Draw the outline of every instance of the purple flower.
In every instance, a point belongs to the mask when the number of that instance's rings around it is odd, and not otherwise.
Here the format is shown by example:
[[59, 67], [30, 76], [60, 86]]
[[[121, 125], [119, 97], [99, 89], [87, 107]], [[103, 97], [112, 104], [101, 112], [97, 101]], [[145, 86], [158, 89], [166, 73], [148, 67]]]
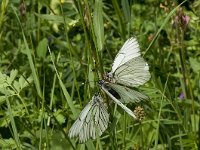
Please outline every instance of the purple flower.
[[182, 91], [179, 96], [179, 99], [183, 100], [184, 98], [184, 93]]
[[189, 16], [185, 15], [183, 16], [182, 17], [182, 23], [183, 21], [185, 25], [188, 25], [190, 18]]
[[172, 26], [175, 30], [178, 26], [179, 27], [183, 30], [185, 30], [187, 26], [189, 23], [190, 17], [185, 14], [184, 13], [182, 9], [179, 9], [177, 12], [177, 13], [173, 21]]

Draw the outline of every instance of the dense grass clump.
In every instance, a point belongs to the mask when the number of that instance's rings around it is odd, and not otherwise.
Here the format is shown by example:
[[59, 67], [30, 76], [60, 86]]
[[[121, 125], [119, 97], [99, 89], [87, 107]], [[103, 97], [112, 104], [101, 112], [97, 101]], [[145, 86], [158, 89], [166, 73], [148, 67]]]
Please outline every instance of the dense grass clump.
[[[13, 1], [1, 0], [0, 23], [0, 117], [0, 149], [72, 149], [76, 150], [87, 149], [101, 149], [114, 150], [119, 149], [134, 150], [145, 149], [195, 150], [200, 149], [200, 54], [200, 15], [199, 11], [200, 5], [198, 1], [185, 1], [178, 3], [169, 0], [163, 1], [152, 0], [140, 1], [123, 0], [119, 1], [105, 1], [99, 0], [83, 1], [79, 0], [75, 1], [64, 0], [32, 1], [17, 0]], [[98, 80], [103, 78], [104, 73], [109, 72], [116, 54], [126, 40], [131, 37], [136, 37], [140, 44], [142, 55], [150, 66], [151, 80], [139, 89], [150, 98], [139, 104], [128, 104], [129, 109], [140, 108], [144, 109], [145, 118], [140, 121], [135, 121], [120, 108], [104, 95], [105, 102], [109, 105], [110, 120], [108, 129], [102, 135], [95, 140], [91, 140], [81, 144], [75, 139], [69, 139], [67, 133], [80, 112], [89, 101], [94, 93], [101, 92], [98, 86]]]

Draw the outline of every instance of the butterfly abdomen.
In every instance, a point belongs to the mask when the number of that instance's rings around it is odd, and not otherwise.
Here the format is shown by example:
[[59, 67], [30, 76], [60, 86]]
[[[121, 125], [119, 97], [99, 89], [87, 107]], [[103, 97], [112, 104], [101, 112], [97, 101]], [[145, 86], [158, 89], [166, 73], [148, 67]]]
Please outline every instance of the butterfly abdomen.
[[121, 99], [121, 97], [118, 93], [118, 91], [117, 93], [114, 89], [107, 85], [108, 84], [110, 83], [108, 83], [104, 80], [100, 80], [99, 83], [100, 87], [102, 87], [106, 89], [107, 89], [107, 91], [111, 94], [117, 99]]

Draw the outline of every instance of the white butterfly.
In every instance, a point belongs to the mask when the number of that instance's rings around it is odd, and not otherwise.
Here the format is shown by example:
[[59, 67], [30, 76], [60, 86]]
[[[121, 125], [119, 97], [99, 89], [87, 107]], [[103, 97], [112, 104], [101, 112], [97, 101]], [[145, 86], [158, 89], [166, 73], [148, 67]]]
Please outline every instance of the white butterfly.
[[141, 100], [148, 99], [148, 97], [135, 90], [128, 88], [131, 87], [137, 87], [144, 84], [146, 82], [150, 79], [150, 76], [149, 69], [148, 65], [141, 56], [138, 41], [134, 38], [129, 38], [122, 47], [119, 52], [116, 56], [113, 64], [111, 72], [106, 74], [105, 79], [106, 80], [101, 80], [100, 79], [99, 84], [103, 91], [106, 93], [120, 106], [130, 115], [134, 118], [136, 119], [136, 117], [132, 111], [123, 104], [123, 103], [136, 102], [140, 102]]
[[[141, 56], [138, 43], [136, 39], [130, 37], [125, 43], [117, 55], [112, 66], [112, 69], [110, 73], [106, 74], [105, 80], [99, 80], [99, 84], [103, 91], [108, 95], [120, 106], [130, 115], [134, 118], [137, 119], [135, 115], [129, 108], [124, 105], [125, 103], [134, 102], [140, 102], [140, 101], [148, 98], [148, 97], [135, 90], [128, 88], [131, 87], [137, 87], [147, 82], [150, 78], [149, 68], [148, 65]], [[72, 126], [69, 131], [69, 136], [70, 138], [74, 137], [78, 137], [80, 143], [86, 142], [90, 138], [94, 139], [98, 136], [101, 136], [106, 129], [108, 125], [109, 119], [109, 115], [107, 111], [107, 108], [103, 102], [103, 99], [98, 95], [94, 95], [91, 100], [82, 111], [79, 116], [79, 117]]]
[[115, 83], [121, 84], [126, 86], [135, 87], [142, 85], [150, 79], [150, 76], [149, 69], [148, 65], [141, 56], [138, 42], [137, 41], [135, 38], [129, 38], [124, 44], [116, 56], [114, 61], [112, 65], [112, 69], [111, 72], [106, 75], [106, 77], [110, 82]]
[[107, 111], [107, 107], [105, 105], [101, 96], [96, 94], [92, 97], [92, 99], [85, 107], [80, 114], [78, 118], [72, 126], [69, 131], [68, 135], [70, 138], [77, 137], [78, 137], [80, 143], [84, 143], [85, 142], [89, 139], [92, 138], [92, 139], [96, 139], [97, 136], [101, 136], [102, 134], [107, 128], [109, 120], [109, 115]]

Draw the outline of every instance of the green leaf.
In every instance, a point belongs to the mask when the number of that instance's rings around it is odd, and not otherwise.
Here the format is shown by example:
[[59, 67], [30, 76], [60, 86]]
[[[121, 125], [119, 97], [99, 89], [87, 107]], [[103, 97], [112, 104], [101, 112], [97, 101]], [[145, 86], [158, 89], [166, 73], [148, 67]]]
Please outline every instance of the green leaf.
[[163, 124], [181, 124], [181, 121], [173, 120], [172, 120], [165, 119], [161, 120]]
[[7, 96], [9, 96], [15, 94], [15, 92], [9, 88], [1, 87], [0, 86], [0, 90], [1, 94], [3, 94]]
[[5, 100], [6, 96], [0, 96], [0, 105], [5, 102]]
[[189, 58], [190, 63], [192, 68], [194, 72], [199, 73], [200, 69], [200, 62], [199, 62], [194, 58]]
[[25, 80], [23, 76], [20, 76], [19, 80], [20, 88], [22, 89], [26, 87], [31, 83], [32, 83], [33, 79], [32, 76], [29, 77]]
[[62, 113], [61, 112], [63, 111], [59, 110], [55, 112], [54, 115], [59, 123], [61, 124], [65, 123], [65, 115], [64, 117]]
[[104, 42], [104, 31], [103, 16], [102, 1], [103, 0], [96, 0], [95, 2], [94, 11], [94, 15], [93, 19], [94, 25], [94, 30], [97, 40], [97, 42], [98, 50], [102, 50]]
[[199, 131], [199, 125], [200, 119], [199, 115], [193, 114], [192, 113], [191, 117], [192, 131], [197, 132]]
[[[42, 19], [49, 21], [51, 21], [55, 23], [64, 23], [64, 19], [63, 16], [48, 14], [39, 14], [35, 13], [36, 16]], [[65, 17], [65, 21], [68, 23], [70, 23], [72, 20], [73, 22], [73, 20], [67, 17]]]
[[19, 82], [15, 81], [14, 80], [13, 86], [15, 89], [15, 91], [16, 89], [19, 94], [20, 91], [20, 86]]
[[17, 149], [17, 146], [14, 139], [11, 138], [7, 139], [3, 138], [5, 139], [0, 139], [0, 144], [2, 149]]
[[6, 81], [6, 75], [1, 73], [0, 71], [0, 85]]
[[18, 73], [18, 70], [11, 70], [10, 77], [7, 78], [7, 80], [8, 84], [12, 84], [13, 81], [16, 77]]
[[129, 1], [127, 0], [123, 0], [122, 2], [121, 0], [122, 6], [122, 10], [123, 8], [124, 15], [126, 19], [126, 21], [130, 21], [131, 19], [131, 15], [130, 10]]
[[94, 88], [95, 85], [94, 82], [95, 84], [94, 79], [94, 74], [92, 70], [92, 66], [93, 65], [89, 64], [89, 71], [88, 75], [89, 83], [92, 88]]
[[40, 41], [38, 45], [36, 50], [37, 54], [37, 55], [39, 58], [43, 58], [44, 59], [46, 55], [47, 51], [48, 40], [45, 38], [44, 39]]

